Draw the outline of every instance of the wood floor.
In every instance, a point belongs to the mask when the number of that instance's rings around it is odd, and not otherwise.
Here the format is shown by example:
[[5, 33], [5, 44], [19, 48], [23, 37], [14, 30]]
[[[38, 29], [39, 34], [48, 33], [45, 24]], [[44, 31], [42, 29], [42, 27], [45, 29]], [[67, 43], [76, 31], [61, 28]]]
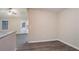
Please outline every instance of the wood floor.
[[49, 42], [45, 42], [33, 43], [26, 43], [22, 45], [22, 46], [17, 49], [17, 51], [78, 51], [78, 50], [70, 46], [68, 46], [68, 45], [63, 43], [59, 41], [51, 41]]

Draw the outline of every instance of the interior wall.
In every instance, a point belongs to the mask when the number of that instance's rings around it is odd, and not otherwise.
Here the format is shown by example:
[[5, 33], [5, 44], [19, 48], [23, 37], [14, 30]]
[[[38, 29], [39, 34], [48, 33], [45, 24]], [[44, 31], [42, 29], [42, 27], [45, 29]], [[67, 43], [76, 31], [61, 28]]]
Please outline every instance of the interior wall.
[[17, 35], [20, 31], [20, 21], [22, 20], [17, 17], [15, 17], [9, 16], [8, 23], [8, 31], [17, 31]]
[[59, 34], [58, 38], [59, 36], [60, 40], [66, 42], [71, 45], [77, 48], [79, 48], [79, 9], [77, 8], [78, 9], [74, 8], [73, 9], [69, 9], [65, 10], [59, 14], [59, 27], [58, 25], [59, 29], [58, 28], [59, 32], [58, 34]]
[[34, 42], [47, 41], [55, 40], [56, 38], [57, 33], [56, 32], [56, 20], [57, 22], [56, 17], [56, 13], [55, 13], [48, 11], [37, 9], [30, 9], [28, 10], [29, 18], [29, 25], [30, 23], [29, 28], [29, 35], [28, 33], [29, 38], [29, 42]]

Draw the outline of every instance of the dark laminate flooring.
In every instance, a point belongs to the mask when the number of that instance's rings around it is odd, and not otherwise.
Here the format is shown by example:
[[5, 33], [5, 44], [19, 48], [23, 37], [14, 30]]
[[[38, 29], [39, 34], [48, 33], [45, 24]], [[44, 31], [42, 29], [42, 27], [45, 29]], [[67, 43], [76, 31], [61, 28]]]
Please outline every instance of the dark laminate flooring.
[[17, 49], [17, 51], [78, 51], [78, 50], [70, 46], [68, 46], [68, 45], [63, 43], [59, 41], [51, 41], [49, 42], [45, 42], [33, 43], [26, 43], [22, 45], [22, 46]]

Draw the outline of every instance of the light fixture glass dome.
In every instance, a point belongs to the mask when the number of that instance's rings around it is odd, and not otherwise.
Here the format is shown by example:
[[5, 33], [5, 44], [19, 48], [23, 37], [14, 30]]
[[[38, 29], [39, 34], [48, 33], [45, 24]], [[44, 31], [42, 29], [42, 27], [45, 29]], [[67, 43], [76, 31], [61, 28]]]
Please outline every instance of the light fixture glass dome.
[[9, 8], [8, 13], [8, 15], [17, 15], [17, 10], [12, 8]]

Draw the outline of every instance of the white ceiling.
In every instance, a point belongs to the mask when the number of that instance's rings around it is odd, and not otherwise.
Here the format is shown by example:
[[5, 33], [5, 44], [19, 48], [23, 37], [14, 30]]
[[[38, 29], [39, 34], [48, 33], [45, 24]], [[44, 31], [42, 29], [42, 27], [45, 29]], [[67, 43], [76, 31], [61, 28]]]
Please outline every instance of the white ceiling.
[[[48, 11], [56, 12], [57, 13], [62, 11], [67, 8], [29, 8], [32, 9], [36, 9]], [[25, 16], [26, 18], [25, 12], [26, 14], [26, 9], [24, 8], [15, 8], [17, 11], [18, 9], [18, 11], [23, 18]], [[0, 8], [0, 16], [5, 16], [6, 14], [7, 11], [8, 13], [8, 8]]]
[[46, 8], [46, 10], [47, 10], [55, 12], [60, 12], [64, 10], [66, 8]]
[[60, 12], [66, 9], [67, 8], [30, 8], [32, 9], [36, 9], [49, 11], [56, 12]]
[[[68, 8], [28, 8], [31, 9], [37, 9], [50, 11], [57, 12], [63, 11], [64, 10]], [[9, 8], [0, 8], [0, 12], [5, 11], [9, 10], [7, 9]], [[17, 10], [24, 11], [26, 9], [24, 8], [16, 8]]]

